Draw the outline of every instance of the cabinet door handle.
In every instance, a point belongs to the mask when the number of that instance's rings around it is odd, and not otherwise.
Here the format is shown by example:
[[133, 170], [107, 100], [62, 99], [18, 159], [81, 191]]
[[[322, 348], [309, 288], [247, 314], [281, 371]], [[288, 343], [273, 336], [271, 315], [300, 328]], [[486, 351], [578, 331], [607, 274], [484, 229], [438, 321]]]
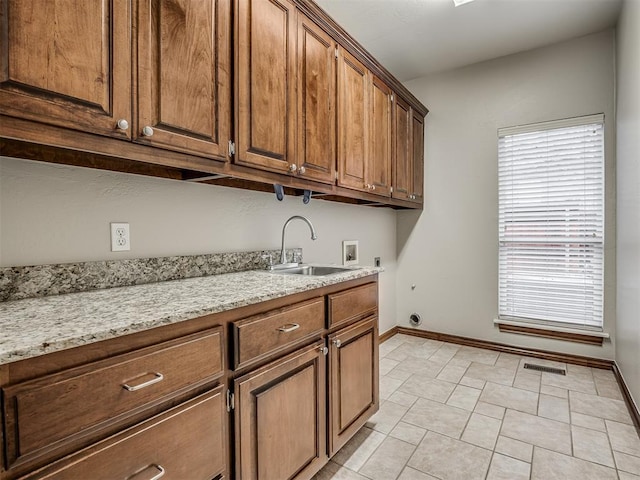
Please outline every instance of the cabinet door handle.
[[305, 173], [306, 169], [304, 166], [300, 166], [302, 167], [299, 167], [298, 172], [299, 175], [303, 175]]
[[322, 347], [319, 347], [319, 351], [324, 355], [326, 356], [328, 353], [328, 348], [324, 346], [320, 346]]
[[290, 164], [288, 168], [291, 173], [292, 171], [292, 173], [296, 171], [297, 169], [297, 168], [296, 164]]
[[120, 130], [125, 131], [129, 128], [129, 124], [127, 120], [125, 119], [119, 119], [117, 122], [117, 128]]
[[337, 347], [335, 348], [340, 348], [341, 346], [341, 340], [339, 339], [334, 339], [332, 343]]
[[142, 130], [142, 135], [148, 137], [149, 137], [153, 136], [154, 132], [153, 128], [149, 126], [145, 126]]
[[164, 376], [160, 373], [156, 372], [153, 372], [154, 378], [146, 382], [142, 383], [138, 385], [131, 386], [126, 383], [122, 385], [124, 389], [131, 392], [139, 390], [159, 382], [163, 380]]
[[161, 466], [157, 464], [152, 464], [140, 472], [129, 477], [127, 477], [127, 480], [134, 480], [140, 478], [147, 478], [140, 475], [152, 468], [158, 471], [154, 476], [149, 478], [148, 480], [158, 480], [165, 475], [165, 469]]
[[280, 327], [277, 330], [281, 332], [286, 333], [291, 332], [298, 329], [301, 325], [294, 323], [290, 323], [292, 324], [287, 324]]

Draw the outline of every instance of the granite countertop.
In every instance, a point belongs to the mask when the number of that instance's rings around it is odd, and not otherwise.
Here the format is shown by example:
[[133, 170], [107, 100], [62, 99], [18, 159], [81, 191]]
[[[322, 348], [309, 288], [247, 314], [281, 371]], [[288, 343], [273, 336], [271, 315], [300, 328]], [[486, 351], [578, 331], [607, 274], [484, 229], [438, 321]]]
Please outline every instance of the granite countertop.
[[323, 277], [286, 275], [257, 270], [123, 287], [12, 301], [0, 303], [0, 365], [95, 342], [261, 302], [378, 273], [382, 268], [365, 267]]

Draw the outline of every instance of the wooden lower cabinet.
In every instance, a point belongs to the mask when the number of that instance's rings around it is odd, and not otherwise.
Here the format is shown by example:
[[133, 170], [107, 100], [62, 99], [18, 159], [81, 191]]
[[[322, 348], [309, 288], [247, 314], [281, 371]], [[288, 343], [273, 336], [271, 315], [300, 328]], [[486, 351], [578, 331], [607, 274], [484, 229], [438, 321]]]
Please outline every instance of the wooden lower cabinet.
[[118, 479], [144, 480], [161, 478], [168, 479], [210, 480], [222, 477], [225, 471], [226, 453], [224, 429], [225, 405], [222, 385], [215, 389], [91, 447], [70, 458], [65, 459], [23, 478], [28, 479], [74, 480], [81, 479], [105, 480]]
[[329, 439], [330, 455], [335, 454], [365, 423], [379, 408], [378, 370], [378, 336], [377, 317], [373, 316], [348, 327], [344, 328], [329, 336]]
[[246, 480], [258, 479], [263, 480], [309, 479], [327, 462], [326, 441], [326, 386], [324, 343], [318, 342], [235, 380], [236, 478]]

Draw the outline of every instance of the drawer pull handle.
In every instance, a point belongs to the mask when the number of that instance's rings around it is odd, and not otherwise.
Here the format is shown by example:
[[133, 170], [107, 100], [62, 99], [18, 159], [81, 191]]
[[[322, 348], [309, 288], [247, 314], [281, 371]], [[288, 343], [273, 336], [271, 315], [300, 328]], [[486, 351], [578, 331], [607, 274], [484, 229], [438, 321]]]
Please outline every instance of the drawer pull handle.
[[158, 480], [165, 475], [165, 469], [161, 466], [157, 464], [152, 464], [145, 468], [144, 470], [140, 471], [132, 476], [128, 477], [127, 476], [127, 480], [131, 480], [139, 478], [147, 478], [145, 477], [141, 477], [140, 475], [151, 468], [158, 471], [158, 473], [148, 479], [149, 480]]
[[294, 323], [290, 323], [292, 324], [287, 324], [277, 329], [279, 331], [285, 333], [291, 332], [298, 329], [301, 325]]
[[154, 372], [153, 374], [155, 378], [141, 384], [133, 386], [128, 385], [127, 383], [123, 384], [123, 388], [129, 391], [133, 392], [152, 385], [161, 381], [165, 378], [161, 373]]

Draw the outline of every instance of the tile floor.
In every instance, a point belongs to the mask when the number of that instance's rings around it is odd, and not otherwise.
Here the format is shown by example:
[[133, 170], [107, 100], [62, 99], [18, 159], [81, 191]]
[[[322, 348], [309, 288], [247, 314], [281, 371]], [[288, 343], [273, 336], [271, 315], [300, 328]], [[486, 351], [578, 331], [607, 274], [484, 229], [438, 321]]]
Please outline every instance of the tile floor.
[[[354, 438], [316, 475], [315, 480], [425, 480], [429, 479], [546, 480], [623, 480], [640, 479], [640, 441], [612, 372], [530, 358], [402, 335], [397, 335], [380, 345], [380, 410]], [[525, 361], [542, 365], [566, 368], [566, 376], [523, 369]]]

